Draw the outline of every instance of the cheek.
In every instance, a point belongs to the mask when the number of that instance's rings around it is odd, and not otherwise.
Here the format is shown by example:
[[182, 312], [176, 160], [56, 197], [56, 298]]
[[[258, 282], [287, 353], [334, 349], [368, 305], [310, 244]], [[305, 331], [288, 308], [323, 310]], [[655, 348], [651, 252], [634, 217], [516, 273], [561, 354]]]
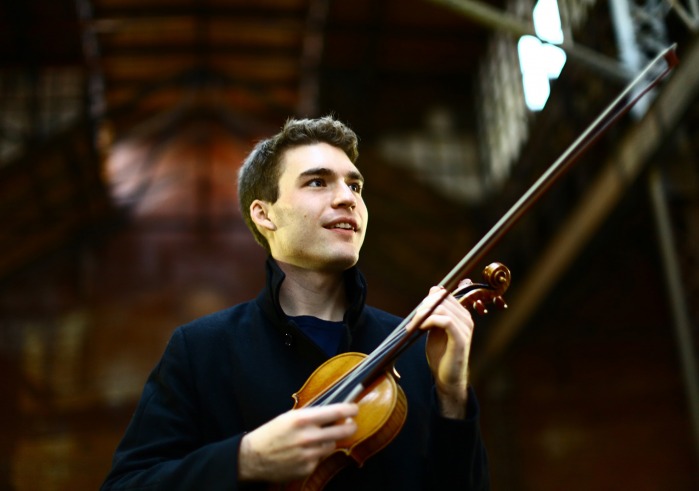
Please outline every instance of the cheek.
[[274, 216], [275, 224], [280, 227], [285, 227], [294, 221], [293, 209], [286, 206], [281, 205], [276, 207]]

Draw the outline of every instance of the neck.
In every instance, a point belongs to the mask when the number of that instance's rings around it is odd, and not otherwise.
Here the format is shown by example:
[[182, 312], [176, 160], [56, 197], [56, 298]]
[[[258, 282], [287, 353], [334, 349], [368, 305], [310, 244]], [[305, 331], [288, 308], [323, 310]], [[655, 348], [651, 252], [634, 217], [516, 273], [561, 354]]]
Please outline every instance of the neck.
[[286, 275], [280, 290], [280, 304], [284, 312], [290, 316], [308, 315], [331, 321], [342, 321], [347, 307], [344, 281], [342, 273], [333, 272], [331, 273], [308, 270], [277, 261], [279, 266]]

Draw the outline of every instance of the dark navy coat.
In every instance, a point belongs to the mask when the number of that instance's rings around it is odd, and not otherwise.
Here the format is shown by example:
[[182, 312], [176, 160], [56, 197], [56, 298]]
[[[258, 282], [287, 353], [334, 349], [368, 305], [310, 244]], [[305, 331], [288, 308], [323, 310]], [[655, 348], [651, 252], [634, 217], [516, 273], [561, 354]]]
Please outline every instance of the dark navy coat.
[[[256, 299], [199, 319], [180, 327], [174, 332], [162, 357], [148, 379], [133, 418], [115, 453], [112, 469], [101, 490], [209, 490], [264, 489], [264, 485], [242, 485], [237, 482], [238, 448], [243, 435], [293, 407], [292, 396], [327, 356], [286, 317], [279, 306], [278, 293], [284, 275], [272, 259], [267, 264], [267, 286]], [[408, 402], [408, 418], [399, 435], [383, 450], [369, 459], [360, 470], [353, 466], [342, 470], [327, 486], [326, 490], [483, 490], [489, 488], [486, 453], [480, 435], [476, 395], [470, 389], [466, 421], [447, 420], [438, 415], [431, 373], [426, 363], [424, 336], [400, 357], [396, 365]], [[354, 267], [345, 274], [350, 307], [345, 316], [345, 333], [342, 351], [370, 352], [399, 324], [400, 318], [365, 305], [365, 282]]]

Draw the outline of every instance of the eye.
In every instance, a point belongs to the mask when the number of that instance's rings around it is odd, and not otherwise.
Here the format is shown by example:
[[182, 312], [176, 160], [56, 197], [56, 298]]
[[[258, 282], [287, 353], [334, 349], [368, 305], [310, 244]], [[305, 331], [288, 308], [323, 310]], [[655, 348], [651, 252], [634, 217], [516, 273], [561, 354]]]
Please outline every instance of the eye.
[[319, 178], [314, 178], [310, 180], [305, 184], [309, 187], [321, 187], [325, 186], [325, 182], [323, 179]]
[[349, 183], [348, 185], [352, 191], [357, 193], [360, 194], [361, 194], [363, 188], [362, 183], [358, 182], [353, 182], [355, 183]]

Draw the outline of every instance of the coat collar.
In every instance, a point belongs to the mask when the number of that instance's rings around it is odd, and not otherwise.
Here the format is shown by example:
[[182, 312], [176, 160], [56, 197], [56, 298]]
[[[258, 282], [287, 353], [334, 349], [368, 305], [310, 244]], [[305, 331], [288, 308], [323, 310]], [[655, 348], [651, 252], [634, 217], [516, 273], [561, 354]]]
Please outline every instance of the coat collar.
[[[343, 274], [348, 303], [348, 307], [343, 319], [344, 323], [351, 329], [355, 327], [360, 319], [365, 305], [366, 295], [366, 282], [363, 275], [356, 266], [346, 270]], [[286, 322], [286, 316], [281, 307], [279, 299], [281, 285], [285, 277], [284, 273], [273, 258], [269, 256], [266, 261], [265, 267], [266, 271], [266, 281], [265, 288], [257, 298], [267, 313], [272, 315], [276, 320]]]
[[[323, 352], [295, 326], [294, 322], [289, 320], [281, 307], [279, 300], [280, 289], [285, 275], [274, 259], [270, 255], [267, 259], [265, 267], [266, 273], [266, 281], [265, 288], [261, 291], [256, 300], [265, 316], [270, 319], [279, 332], [285, 345], [306, 354], [306, 356], [318, 356]], [[348, 307], [343, 319], [346, 331], [345, 337], [341, 351], [346, 351], [351, 344], [356, 332], [363, 320], [366, 295], [366, 282], [363, 276], [356, 266], [344, 271], [344, 278], [348, 303]], [[325, 358], [324, 353], [321, 357]]]

